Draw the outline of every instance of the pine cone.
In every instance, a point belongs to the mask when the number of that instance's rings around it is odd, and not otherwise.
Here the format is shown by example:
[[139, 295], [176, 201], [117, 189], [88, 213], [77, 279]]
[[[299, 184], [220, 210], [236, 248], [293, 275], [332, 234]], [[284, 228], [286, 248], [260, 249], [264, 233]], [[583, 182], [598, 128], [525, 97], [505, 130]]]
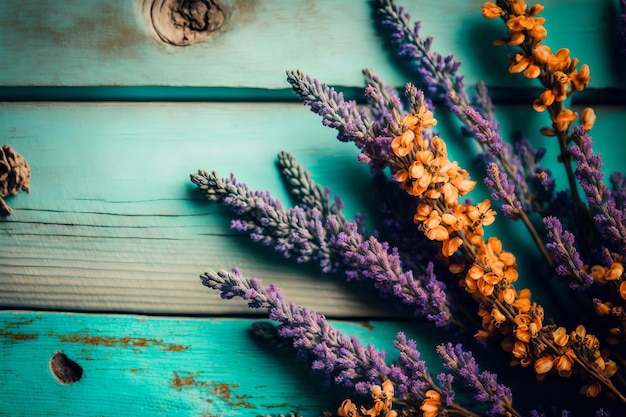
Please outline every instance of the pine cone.
[[0, 150], [0, 214], [5, 215], [10, 215], [12, 211], [2, 198], [8, 196], [17, 194], [21, 190], [29, 193], [30, 175], [31, 173], [29, 165], [23, 157], [12, 149], [10, 145], [4, 145]]

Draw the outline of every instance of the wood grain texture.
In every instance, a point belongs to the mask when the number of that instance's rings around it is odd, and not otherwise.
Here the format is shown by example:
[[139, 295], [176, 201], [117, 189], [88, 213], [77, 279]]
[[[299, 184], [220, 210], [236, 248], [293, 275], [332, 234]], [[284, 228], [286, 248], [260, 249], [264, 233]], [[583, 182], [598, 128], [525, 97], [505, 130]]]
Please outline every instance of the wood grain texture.
[[[0, 135], [28, 160], [32, 169], [31, 192], [6, 199], [15, 213], [0, 220], [0, 306], [18, 308], [175, 314], [204, 314], [249, 313], [244, 303], [224, 303], [217, 295], [199, 285], [198, 275], [207, 268], [226, 269], [239, 265], [245, 274], [278, 284], [290, 299], [329, 316], [369, 317], [396, 314], [371, 297], [356, 297], [360, 287], [344, 284], [341, 278], [322, 276], [314, 266], [299, 265], [255, 244], [246, 237], [229, 230], [229, 214], [217, 205], [200, 199], [188, 177], [198, 169], [217, 170], [224, 176], [232, 172], [254, 189], [269, 190], [286, 204], [290, 204], [274, 165], [278, 151], [290, 150], [320, 184], [329, 187], [346, 201], [346, 214], [351, 218], [358, 210], [371, 215], [370, 226], [375, 227], [377, 210], [368, 168], [356, 162], [356, 148], [336, 141], [332, 130], [322, 127], [318, 117], [297, 104], [112, 104], [57, 104], [31, 103], [0, 105]], [[611, 150], [604, 154], [607, 173], [621, 168], [626, 145], [613, 135], [626, 129], [623, 108], [601, 108], [593, 133], [599, 150]], [[546, 119], [526, 108], [500, 108], [499, 114], [504, 135], [521, 128], [537, 145], [546, 145], [550, 150], [545, 160], [552, 166], [562, 188], [565, 184], [562, 167], [556, 166], [557, 145], [536, 134]], [[520, 227], [502, 218], [491, 228], [520, 259], [522, 276], [533, 276], [531, 266], [539, 257]], [[438, 128], [449, 143], [449, 152], [480, 179], [480, 172], [472, 161], [472, 146], [459, 137], [456, 127], [443, 113]], [[478, 199], [488, 195], [480, 185], [473, 198]]]
[[[0, 86], [156, 86], [248, 87], [264, 89], [278, 89], [287, 87], [283, 74], [286, 69], [301, 69], [333, 85], [362, 86], [361, 69], [370, 67], [389, 83], [402, 86], [408, 75], [396, 67], [373, 23], [371, 7], [367, 0], [349, 1], [320, 0], [313, 2], [295, 2], [288, 0], [224, 0], [229, 16], [221, 34], [207, 41], [186, 47], [168, 45], [159, 40], [144, 13], [152, 0], [21, 0], [17, 6], [14, 2], [0, 2]], [[461, 70], [470, 86], [482, 79], [491, 87], [535, 87], [533, 82], [507, 73], [509, 47], [492, 47], [493, 40], [503, 36], [507, 30], [500, 21], [483, 19], [480, 10], [483, 0], [440, 2], [414, 0], [401, 2], [414, 18], [422, 21], [422, 35], [435, 37], [434, 48], [445, 55], [452, 54], [463, 63]], [[617, 44], [618, 23], [617, 2], [612, 0], [552, 1], [544, 12], [549, 36], [545, 43], [555, 50], [566, 46], [581, 62], [590, 64], [592, 71], [591, 88], [622, 87], [623, 70]]]
[[[236, 319], [221, 319], [155, 318], [131, 316], [62, 314], [35, 312], [1, 312], [0, 320], [0, 415], [15, 417], [47, 416], [51, 417], [134, 416], [160, 416], [195, 417], [215, 415], [242, 416], [299, 412], [308, 417], [317, 416], [326, 409], [336, 409], [345, 395], [335, 389], [323, 388], [320, 377], [312, 375], [306, 364], [296, 361], [293, 353], [258, 340], [251, 335], [252, 320]], [[375, 322], [365, 325], [354, 322], [332, 322], [344, 334], [358, 337], [364, 343], [374, 343], [380, 348], [391, 349], [391, 342], [401, 327], [397, 323]], [[59, 384], [48, 368], [48, 361], [58, 349], [83, 368], [83, 376], [79, 381], [66, 385]], [[421, 336], [421, 340], [433, 344], [440, 343], [445, 336], [433, 332]], [[407, 336], [414, 337], [419, 333], [420, 325], [412, 324]], [[433, 358], [434, 352], [427, 351], [425, 358]]]

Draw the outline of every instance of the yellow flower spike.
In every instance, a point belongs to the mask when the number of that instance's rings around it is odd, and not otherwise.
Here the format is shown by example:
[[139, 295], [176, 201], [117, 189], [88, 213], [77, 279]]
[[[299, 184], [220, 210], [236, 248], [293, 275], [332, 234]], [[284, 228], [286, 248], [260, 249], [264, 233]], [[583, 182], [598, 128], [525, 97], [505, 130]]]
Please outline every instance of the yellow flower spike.
[[589, 131], [592, 129], [596, 121], [596, 115], [593, 109], [591, 108], [585, 108], [583, 111], [581, 119], [581, 123], [582, 127]]
[[485, 2], [483, 5], [481, 10], [484, 17], [489, 18], [496, 18], [500, 17], [503, 13], [503, 9], [498, 6], [494, 3], [490, 2]]

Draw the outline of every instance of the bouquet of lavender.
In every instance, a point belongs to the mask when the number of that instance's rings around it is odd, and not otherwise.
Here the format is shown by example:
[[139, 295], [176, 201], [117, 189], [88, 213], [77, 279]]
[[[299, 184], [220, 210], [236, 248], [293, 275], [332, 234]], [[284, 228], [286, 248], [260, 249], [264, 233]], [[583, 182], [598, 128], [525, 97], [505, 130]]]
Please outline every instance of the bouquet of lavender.
[[[521, 0], [500, 0], [483, 3], [482, 14], [487, 18], [503, 20], [508, 34], [495, 44], [513, 47], [508, 70], [538, 81], [543, 90], [531, 107], [549, 115], [549, 125], [540, 132], [557, 140], [569, 190], [557, 193], [550, 171], [540, 165], [545, 149], [534, 149], [522, 136], [506, 143], [500, 135], [493, 104], [483, 83], [470, 96], [458, 71], [459, 63], [432, 50], [432, 39], [419, 36], [419, 26], [391, 0], [376, 0], [371, 3], [393, 48], [415, 73], [415, 83], [407, 83], [403, 96], [365, 69], [367, 106], [361, 108], [322, 82], [299, 71], [287, 71], [287, 79], [304, 104], [322, 117], [323, 124], [337, 130], [339, 140], [357, 145], [360, 161], [369, 165], [378, 182], [385, 220], [377, 233], [367, 234], [362, 218], [348, 219], [343, 213], [341, 200], [311, 180], [311, 176], [288, 152], [279, 155], [279, 167], [297, 204], [289, 209], [266, 193], [251, 190], [234, 178], [201, 171], [190, 176], [203, 195], [232, 209], [235, 217], [230, 226], [300, 263], [315, 262], [322, 272], [369, 284], [390, 302], [451, 331], [460, 341], [468, 331], [483, 345], [509, 353], [511, 365], [531, 369], [539, 381], [551, 374], [575, 380], [582, 396], [604, 398], [595, 415], [610, 416], [609, 409], [621, 410], [626, 402], [623, 362], [626, 326], [626, 280], [623, 263], [626, 252], [626, 181], [622, 172], [610, 175], [611, 189], [605, 184], [600, 155], [594, 154], [589, 133], [597, 117], [589, 107], [580, 116], [567, 106], [567, 99], [587, 86], [591, 72], [564, 48], [554, 52], [543, 42], [547, 38], [541, 4], [529, 7]], [[353, 397], [344, 401], [336, 412], [341, 416], [470, 416], [485, 415], [522, 416], [513, 406], [513, 391], [498, 381], [495, 373], [481, 370], [471, 353], [453, 341], [436, 347], [446, 372], [431, 376], [415, 344], [400, 332], [394, 342], [400, 359], [387, 364], [385, 353], [340, 334], [322, 316], [285, 301], [277, 287], [263, 287], [257, 278], [244, 278], [238, 269], [231, 271], [207, 271], [201, 276], [203, 284], [220, 292], [223, 298], [242, 297], [253, 308], [264, 308], [279, 325], [278, 333], [331, 382], [353, 391]], [[519, 274], [515, 255], [504, 248], [501, 240], [484, 232], [495, 220], [497, 210], [510, 220], [522, 222], [545, 259], [550, 274], [566, 280], [588, 310], [583, 322], [556, 322], [550, 310], [533, 301], [530, 290], [516, 287]], [[476, 184], [457, 162], [449, 160], [446, 141], [435, 133], [434, 102], [449, 108], [462, 121], [462, 135], [475, 139], [491, 198], [475, 203], [464, 199]], [[532, 390], [527, 383], [521, 397], [528, 415], [575, 415], [568, 410], [555, 410], [545, 404], [532, 404]], [[566, 204], [574, 208], [567, 213], [558, 208]], [[358, 408], [352, 400], [370, 403]], [[472, 395], [457, 395], [455, 389]]]

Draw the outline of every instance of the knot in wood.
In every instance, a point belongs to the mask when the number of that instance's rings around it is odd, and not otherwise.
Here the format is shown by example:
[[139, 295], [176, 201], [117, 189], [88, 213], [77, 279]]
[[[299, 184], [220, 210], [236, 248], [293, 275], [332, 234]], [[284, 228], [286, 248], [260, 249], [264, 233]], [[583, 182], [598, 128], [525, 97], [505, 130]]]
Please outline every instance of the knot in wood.
[[227, 15], [226, 8], [217, 0], [152, 0], [150, 16], [153, 27], [161, 40], [174, 46], [185, 46], [205, 40], [219, 33], [226, 21]]
[[20, 191], [29, 192], [30, 178], [31, 173], [29, 165], [23, 157], [12, 149], [10, 145], [4, 145], [0, 150], [0, 213], [4, 215], [10, 215], [12, 211], [2, 198], [16, 194]]

